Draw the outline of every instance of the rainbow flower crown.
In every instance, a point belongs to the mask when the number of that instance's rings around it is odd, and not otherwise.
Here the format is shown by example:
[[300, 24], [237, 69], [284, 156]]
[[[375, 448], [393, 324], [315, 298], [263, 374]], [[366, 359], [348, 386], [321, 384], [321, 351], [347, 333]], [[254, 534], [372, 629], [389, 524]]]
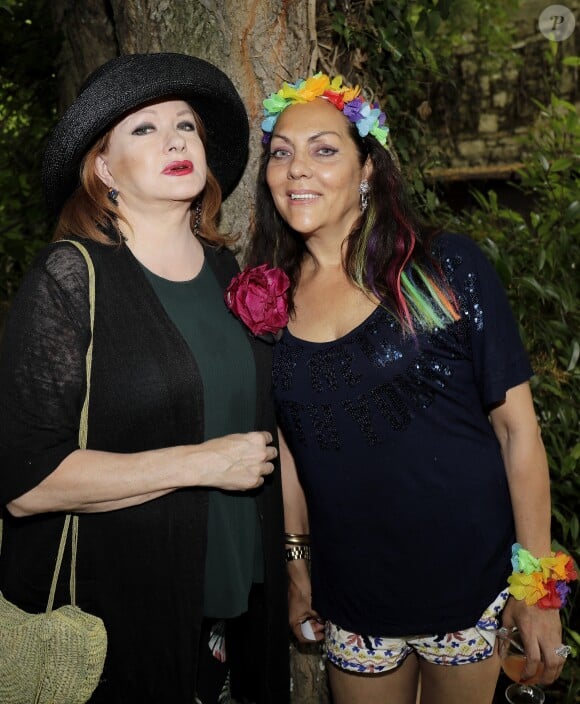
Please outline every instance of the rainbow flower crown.
[[306, 103], [320, 97], [329, 101], [349, 119], [356, 127], [360, 136], [365, 137], [370, 134], [383, 146], [387, 148], [387, 139], [389, 132], [389, 128], [386, 124], [386, 117], [377, 104], [368, 103], [360, 94], [361, 90], [358, 85], [350, 88], [342, 85], [342, 76], [337, 76], [331, 80], [326, 74], [318, 73], [307, 79], [300, 79], [296, 83], [290, 84], [285, 82], [279, 91], [271, 94], [263, 101], [265, 118], [261, 125], [264, 134], [263, 142], [268, 143], [277, 120], [281, 113], [289, 106], [298, 103]]

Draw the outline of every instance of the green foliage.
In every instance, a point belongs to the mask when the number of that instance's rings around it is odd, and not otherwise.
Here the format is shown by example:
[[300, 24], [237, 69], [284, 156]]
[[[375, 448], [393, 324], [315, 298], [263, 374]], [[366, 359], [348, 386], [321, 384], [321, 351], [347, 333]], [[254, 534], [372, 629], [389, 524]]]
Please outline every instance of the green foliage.
[[511, 47], [514, 29], [509, 20], [519, 5], [519, 0], [420, 0], [416, 2], [397, 0], [388, 3], [378, 0], [327, 0], [327, 6], [333, 32], [332, 60], [338, 70], [353, 79], [359, 78], [381, 101], [396, 132], [396, 144], [403, 163], [408, 163], [424, 145], [423, 138], [428, 137], [424, 124], [415, 111], [421, 102], [429, 99], [432, 84], [451, 81], [450, 67], [454, 64], [457, 50], [469, 44], [475, 44], [490, 68], [500, 64], [508, 57], [513, 58]]
[[[439, 69], [427, 44], [413, 30], [413, 24], [420, 25], [428, 36], [432, 36], [441, 22], [442, 11], [446, 12], [453, 0], [443, 1], [441, 11], [430, 0], [414, 3], [397, 0], [387, 3], [377, 0], [357, 0], [342, 3], [332, 0], [327, 4], [332, 17], [333, 46], [341, 52], [335, 62], [335, 70], [347, 76], [354, 82], [361, 81], [369, 92], [381, 97], [381, 105], [389, 117], [391, 127], [397, 134], [397, 150], [404, 164], [408, 162], [416, 144], [420, 141], [424, 128], [414, 113], [414, 108], [424, 97], [423, 83], [420, 79], [425, 70], [437, 72]], [[352, 55], [356, 47], [357, 58], [352, 62]]]
[[[580, 117], [574, 105], [553, 96], [549, 106], [542, 106], [538, 122], [526, 140], [530, 156], [521, 174], [520, 188], [528, 195], [533, 208], [528, 217], [500, 205], [493, 191], [486, 196], [476, 192], [478, 207], [470, 213], [464, 213], [456, 225], [476, 238], [492, 259], [505, 285], [536, 373], [532, 386], [550, 466], [552, 480], [553, 534], [556, 545], [562, 545], [580, 562], [580, 526], [578, 516], [580, 489], [580, 268]], [[577, 702], [580, 695], [580, 667], [570, 658], [551, 695], [566, 703]], [[573, 646], [580, 646], [580, 622], [577, 591], [564, 615], [566, 639]]]
[[50, 238], [50, 227], [42, 197], [39, 177], [42, 143], [53, 122], [55, 113], [56, 87], [51, 61], [56, 53], [56, 42], [49, 27], [47, 3], [41, 0], [25, 2], [18, 0], [4, 0], [0, 5], [0, 246], [0, 301], [10, 299], [30, 260], [39, 247]]
[[[431, 121], [441, 122], [441, 116], [431, 115], [433, 109], [444, 109], [449, 113], [448, 120], [455, 124], [454, 101], [460, 89], [454, 84], [458, 50], [468, 44], [477, 45], [478, 59], [492, 70], [506, 61], [507, 57], [514, 61], [511, 45], [513, 29], [508, 19], [520, 3], [516, 0], [391, 0], [326, 0], [332, 33], [328, 39], [323, 14], [319, 23], [322, 68], [345, 75], [351, 81], [363, 85], [366, 92], [377, 99], [386, 112], [393, 143], [417, 204], [428, 220], [438, 218], [441, 204], [435, 191], [427, 186], [423, 174], [428, 169], [441, 164], [441, 154], [430, 130]], [[325, 41], [331, 45], [331, 51], [324, 52]], [[435, 104], [432, 100], [443, 92]]]
[[[546, 107], [530, 102], [526, 120], [536, 110], [539, 120], [526, 139], [526, 166], [517, 185], [528, 197], [533, 210], [528, 216], [501, 205], [495, 193], [475, 193], [476, 208], [453, 217], [425, 181], [423, 171], [439, 164], [439, 148], [430, 130], [429, 109], [454, 111], [460, 88], [454, 84], [457, 58], [475, 46], [478, 68], [488, 75], [496, 71], [507, 61], [516, 68], [520, 60], [512, 50], [514, 12], [519, 0], [397, 0], [387, 3], [377, 0], [327, 1], [335, 36], [331, 51], [321, 56], [321, 66], [364, 86], [386, 109], [395, 147], [417, 202], [429, 221], [446, 221], [448, 225], [477, 239], [497, 268], [504, 282], [536, 373], [532, 386], [550, 466], [552, 485], [554, 547], [564, 546], [580, 562], [580, 383], [580, 119], [574, 106], [554, 96]], [[580, 701], [580, 666], [570, 657], [561, 678], [549, 689], [547, 700], [567, 704]], [[545, 96], [559, 83], [560, 71], [580, 66], [578, 57], [563, 58], [561, 48], [547, 42], [545, 49]], [[565, 640], [580, 653], [579, 589], [574, 588], [572, 601], [563, 614]]]

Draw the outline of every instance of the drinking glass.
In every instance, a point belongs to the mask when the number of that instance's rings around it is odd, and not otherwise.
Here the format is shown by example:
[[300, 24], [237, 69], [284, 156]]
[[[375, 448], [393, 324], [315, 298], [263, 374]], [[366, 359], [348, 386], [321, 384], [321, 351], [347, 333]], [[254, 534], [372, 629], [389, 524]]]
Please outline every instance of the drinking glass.
[[542, 704], [545, 700], [545, 693], [534, 684], [538, 682], [543, 670], [543, 663], [539, 664], [535, 674], [525, 682], [521, 682], [521, 675], [526, 663], [526, 656], [519, 632], [515, 629], [501, 628], [498, 632], [498, 640], [499, 654], [503, 671], [514, 683], [507, 687], [505, 692], [506, 700], [512, 704]]

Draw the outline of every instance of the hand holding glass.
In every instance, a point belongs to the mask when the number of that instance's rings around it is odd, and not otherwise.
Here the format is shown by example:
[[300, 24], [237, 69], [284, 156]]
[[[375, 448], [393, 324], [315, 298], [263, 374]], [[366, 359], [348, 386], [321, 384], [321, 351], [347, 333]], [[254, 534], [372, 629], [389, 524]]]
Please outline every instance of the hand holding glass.
[[502, 668], [507, 676], [515, 682], [508, 686], [505, 693], [507, 701], [513, 704], [542, 704], [545, 700], [545, 693], [538, 687], [534, 686], [539, 680], [543, 671], [543, 663], [539, 664], [535, 674], [524, 682], [521, 682], [521, 674], [526, 664], [526, 657], [520, 634], [516, 629], [503, 628], [498, 631], [498, 645]]

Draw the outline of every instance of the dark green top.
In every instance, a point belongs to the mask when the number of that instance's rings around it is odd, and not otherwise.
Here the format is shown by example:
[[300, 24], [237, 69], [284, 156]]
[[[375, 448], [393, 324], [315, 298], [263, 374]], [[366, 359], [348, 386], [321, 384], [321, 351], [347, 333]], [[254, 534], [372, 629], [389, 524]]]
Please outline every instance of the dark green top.
[[[183, 282], [175, 282], [160, 277], [145, 269], [145, 273], [166, 311], [192, 350], [203, 382], [204, 416], [204, 440], [232, 433], [248, 432], [254, 429], [256, 385], [256, 370], [247, 334], [241, 325], [226, 308], [221, 290], [210, 267], [204, 262], [201, 271], [194, 279]], [[226, 492], [215, 489], [210, 491], [204, 601], [204, 614], [209, 617], [230, 618], [247, 611], [249, 592], [252, 582], [263, 582], [263, 555], [258, 514], [254, 497], [244, 492]]]

